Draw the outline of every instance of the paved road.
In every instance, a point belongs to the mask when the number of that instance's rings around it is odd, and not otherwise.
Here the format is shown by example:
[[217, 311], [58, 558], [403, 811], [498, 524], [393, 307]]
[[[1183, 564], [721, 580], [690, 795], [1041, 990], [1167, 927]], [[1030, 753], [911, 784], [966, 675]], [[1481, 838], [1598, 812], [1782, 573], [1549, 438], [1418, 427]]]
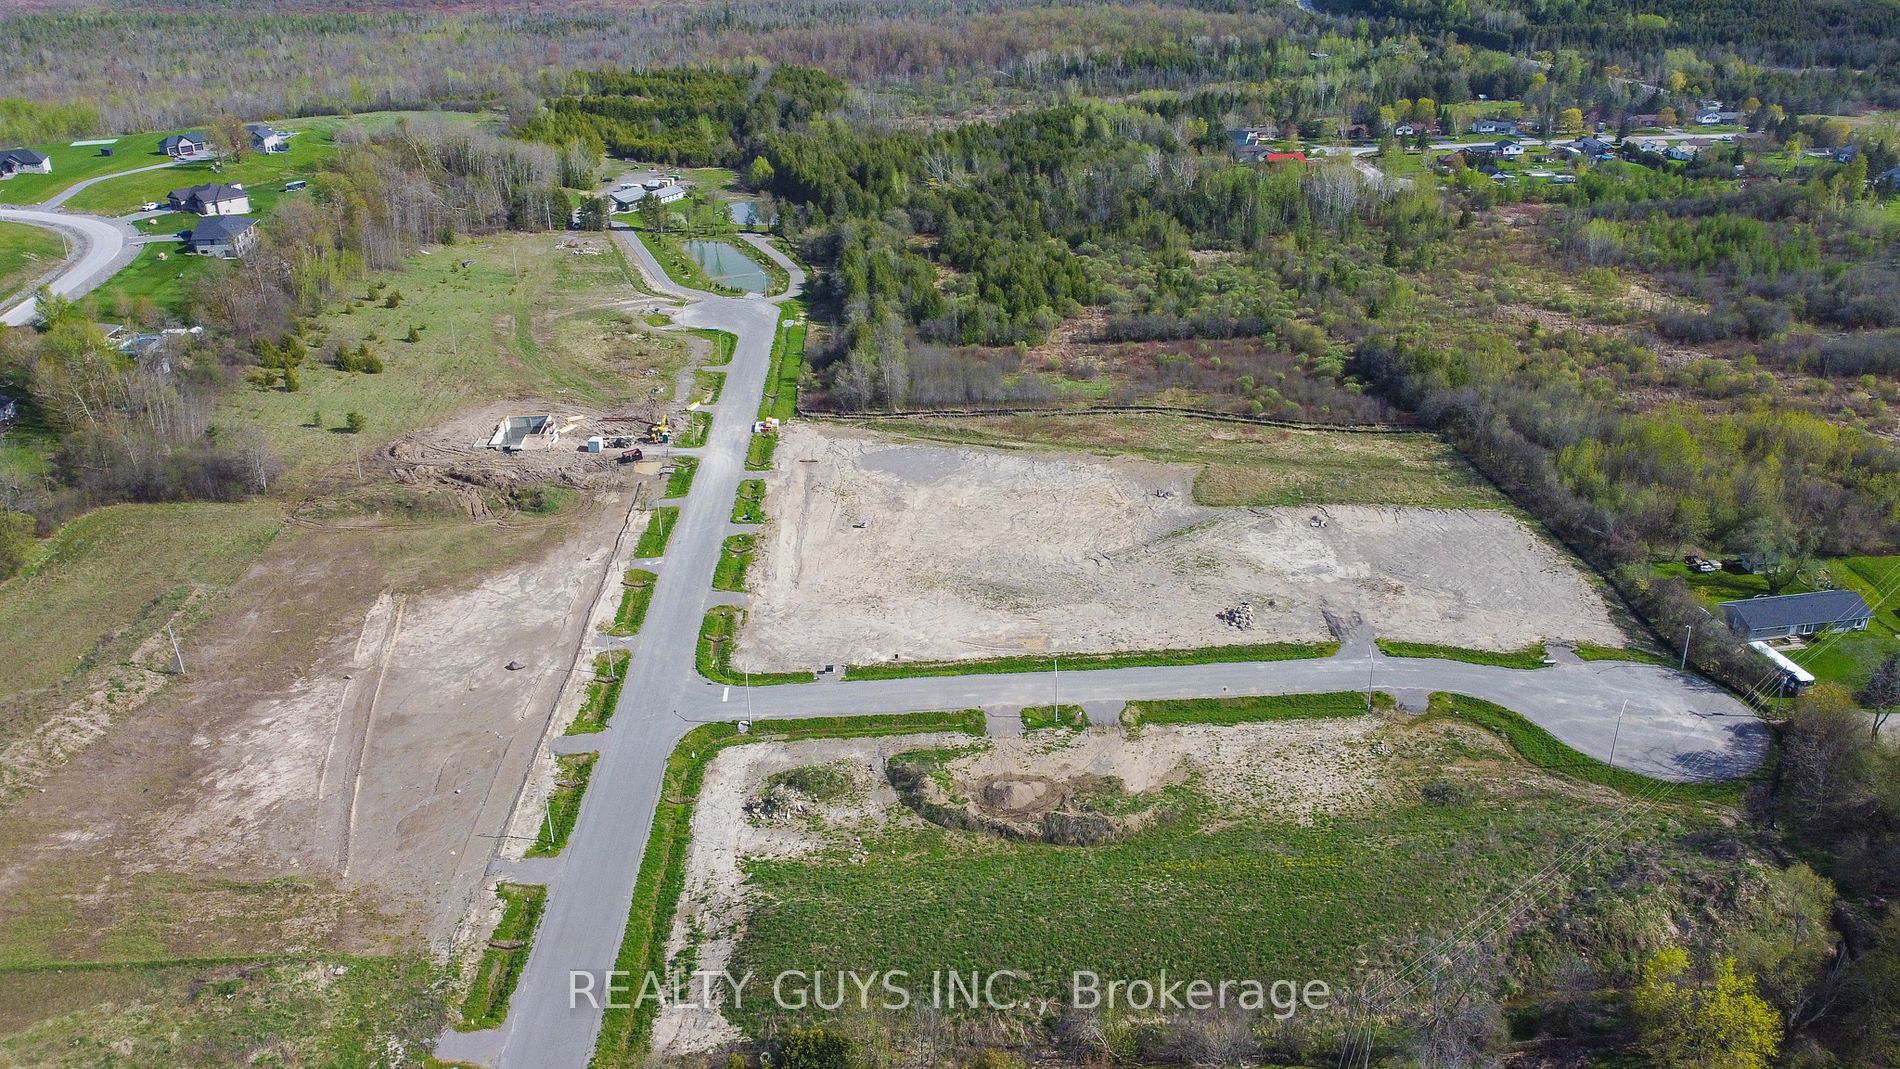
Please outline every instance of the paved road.
[[[170, 161], [82, 180], [32, 208], [0, 207], [0, 220], [29, 224], [59, 231], [77, 251], [71, 253], [65, 266], [45, 284], [57, 295], [76, 298], [94, 290], [136, 257], [138, 245], [146, 241], [123, 220], [56, 210], [79, 192], [99, 182], [175, 166], [181, 161]], [[17, 299], [0, 314], [0, 323], [14, 327], [27, 325], [34, 321], [37, 284], [21, 299]]]
[[[634, 655], [619, 706], [606, 733], [556, 744], [560, 753], [584, 746], [601, 750], [581, 813], [563, 856], [547, 862], [495, 861], [490, 870], [550, 885], [546, 913], [502, 1028], [476, 1033], [445, 1032], [436, 1047], [439, 1058], [510, 1069], [579, 1069], [589, 1063], [602, 1014], [584, 999], [571, 1006], [570, 977], [581, 972], [599, 978], [613, 967], [655, 810], [667, 755], [694, 723], [746, 716], [748, 694], [704, 680], [693, 669], [698, 624], [710, 603], [734, 600], [710, 588], [763, 386], [778, 312], [775, 300], [715, 297], [674, 287], [630, 230], [614, 232], [657, 290], [689, 302], [676, 317], [682, 325], [731, 330], [739, 339], [699, 469], [658, 572], [646, 628], [629, 644]], [[1417, 708], [1433, 689], [1467, 693], [1512, 707], [1584, 752], [1661, 777], [1683, 779], [1731, 775], [1756, 767], [1766, 750], [1766, 730], [1737, 700], [1702, 681], [1656, 666], [1575, 660], [1530, 672], [1432, 660], [1383, 658], [1366, 635], [1355, 635], [1337, 657], [1320, 660], [1073, 672], [1003, 675], [829, 683], [751, 688], [750, 715], [760, 718], [1026, 705], [1060, 698], [1111, 712], [1125, 699], [1338, 691], [1376, 687]], [[799, 269], [758, 240], [750, 238], [787, 267], [795, 294], [805, 281]]]
[[[56, 276], [46, 283], [55, 294], [77, 298], [97, 287], [123, 267], [136, 253], [124, 228], [116, 221], [99, 217], [39, 209], [0, 208], [0, 221], [17, 222], [57, 230], [78, 250]], [[35, 317], [35, 297], [30, 293], [0, 313], [0, 323], [15, 327], [30, 324]]]

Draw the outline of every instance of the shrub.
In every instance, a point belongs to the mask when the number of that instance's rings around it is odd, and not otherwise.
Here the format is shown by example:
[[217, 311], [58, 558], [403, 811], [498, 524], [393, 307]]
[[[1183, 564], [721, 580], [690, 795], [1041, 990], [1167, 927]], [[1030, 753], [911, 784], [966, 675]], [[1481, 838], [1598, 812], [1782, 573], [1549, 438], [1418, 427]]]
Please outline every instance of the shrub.
[[785, 1069], [854, 1069], [855, 1062], [853, 1044], [844, 1032], [822, 1027], [791, 1030], [781, 1046], [778, 1062]]

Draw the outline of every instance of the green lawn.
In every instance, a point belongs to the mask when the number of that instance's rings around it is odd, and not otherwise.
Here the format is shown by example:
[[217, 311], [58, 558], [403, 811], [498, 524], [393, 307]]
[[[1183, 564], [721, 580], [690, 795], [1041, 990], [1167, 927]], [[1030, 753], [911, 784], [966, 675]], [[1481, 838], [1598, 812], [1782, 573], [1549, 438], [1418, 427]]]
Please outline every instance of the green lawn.
[[[66, 141], [28, 146], [49, 156], [52, 162], [52, 174], [20, 174], [0, 185], [0, 202], [27, 205], [40, 203], [82, 180], [162, 163], [167, 159], [159, 150], [159, 142], [169, 132], [121, 136], [114, 145], [74, 147]], [[112, 156], [101, 155], [102, 147], [112, 149]]]
[[[1829, 586], [1858, 591], [1875, 613], [1868, 632], [1816, 636], [1805, 649], [1784, 651], [1787, 656], [1822, 680], [1857, 688], [1865, 684], [1875, 667], [1886, 657], [1900, 651], [1900, 556], [1856, 556], [1824, 559], [1816, 569], [1784, 587], [1779, 593], [1799, 593]], [[1656, 565], [1655, 576], [1682, 578], [1711, 611], [1722, 602], [1770, 594], [1765, 577], [1722, 570], [1704, 575], [1691, 572], [1682, 563], [1673, 561]]]
[[65, 240], [58, 232], [20, 223], [0, 222], [0, 299], [10, 304], [13, 295], [41, 276], [52, 270], [63, 261], [67, 251]]
[[[65, 206], [74, 210], [117, 216], [138, 210], [142, 202], [163, 202], [171, 189], [212, 182], [242, 184], [250, 195], [252, 216], [268, 215], [278, 200], [286, 196], [311, 196], [310, 190], [286, 194], [282, 188], [291, 179], [311, 180], [333, 150], [332, 136], [340, 121], [334, 118], [288, 121], [274, 125], [281, 129], [298, 131], [287, 152], [275, 154], [248, 153], [236, 163], [196, 162], [100, 182], [75, 195]], [[160, 157], [146, 156], [143, 163], [164, 162]]]
[[184, 254], [178, 244], [156, 243], [142, 246], [133, 261], [87, 297], [100, 309], [100, 314], [108, 319], [121, 315], [130, 302], [149, 300], [174, 317], [182, 317], [192, 282], [213, 272], [232, 269], [232, 265], [217, 258]]
[[1063, 728], [1071, 730], [1084, 730], [1089, 726], [1086, 712], [1081, 705], [1064, 704], [1059, 706], [1045, 705], [1026, 707], [1019, 714], [1024, 730], [1029, 731]]
[[744, 479], [739, 484], [731, 517], [733, 523], [763, 523], [765, 516], [765, 506], [766, 487], [763, 479]]
[[685, 497], [689, 491], [698, 466], [698, 458], [688, 457], [680, 457], [675, 459], [673, 468], [668, 474], [664, 490], [663, 497], [669, 499]]

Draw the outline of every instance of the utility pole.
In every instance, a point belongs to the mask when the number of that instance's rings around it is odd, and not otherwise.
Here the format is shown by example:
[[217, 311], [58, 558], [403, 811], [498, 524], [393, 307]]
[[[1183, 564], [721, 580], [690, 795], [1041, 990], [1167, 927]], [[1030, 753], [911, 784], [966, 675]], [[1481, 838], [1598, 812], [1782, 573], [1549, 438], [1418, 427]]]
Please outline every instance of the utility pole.
[[1624, 713], [1627, 709], [1628, 699], [1626, 699], [1619, 711], [1613, 735], [1613, 742], [1608, 763], [1613, 769], [1615, 765], [1615, 758], [1617, 746], [1620, 736], [1620, 728]]
[[1059, 725], [1061, 720], [1060, 701], [1059, 657], [1052, 656], [1052, 664], [1054, 668], [1054, 699], [1055, 703], [1052, 709], [1053, 718]]
[[1679, 670], [1686, 671], [1686, 663], [1690, 648], [1690, 644], [1694, 626], [1693, 622], [1685, 625], [1685, 637]]
[[180, 647], [172, 624], [168, 621], [166, 625], [166, 632], [174, 654], [176, 672], [181, 675], [185, 674], [185, 667]]

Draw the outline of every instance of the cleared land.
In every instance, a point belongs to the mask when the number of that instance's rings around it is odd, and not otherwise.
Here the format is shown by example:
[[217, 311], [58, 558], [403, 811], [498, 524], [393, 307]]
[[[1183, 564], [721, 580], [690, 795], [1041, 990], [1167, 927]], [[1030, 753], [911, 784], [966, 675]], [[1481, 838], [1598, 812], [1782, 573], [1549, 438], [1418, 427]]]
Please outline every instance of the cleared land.
[[[1490, 734], [1451, 720], [1403, 721], [1328, 709], [1320, 719], [1211, 726], [1148, 726], [1139, 733], [1061, 732], [985, 740], [933, 737], [767, 743], [722, 751], [706, 770], [669, 951], [693, 950], [697, 968], [754, 969], [761, 976], [797, 968], [905, 969], [915, 979], [981, 961], [1027, 974], [1017, 994], [1060, 997], [1060, 983], [1077, 967], [1120, 978], [1301, 976], [1349, 985], [1367, 957], [1376, 962], [1420, 926], [1453, 928], [1550, 857], [1553, 841], [1622, 811], [1606, 794], [1530, 770]], [[655, 1025], [656, 1050], [667, 1055], [703, 1050], [774, 1025], [769, 998], [724, 1011], [669, 1006]], [[1666, 809], [1643, 813], [1625, 831], [1640, 838], [1681, 826], [1682, 817]], [[924, 818], [919, 793], [960, 813], [958, 831]], [[1099, 846], [1058, 845], [1078, 828], [1097, 828]]]
[[[786, 429], [767, 488], [772, 507], [751, 572], [753, 600], [733, 665], [757, 671], [794, 670], [820, 664], [985, 658], [1030, 652], [1101, 652], [1320, 641], [1331, 637], [1328, 616], [1350, 627], [1360, 620], [1380, 636], [1492, 650], [1515, 650], [1537, 640], [1625, 644], [1600, 596], [1576, 566], [1505, 511], [1339, 506], [1319, 487], [1306, 507], [1223, 509], [1194, 504], [1191, 490], [1205, 474], [1190, 465], [931, 444], [793, 424]], [[1232, 627], [1217, 615], [1246, 602], [1255, 608], [1253, 629]], [[1341, 480], [1340, 493], [1353, 501], [1363, 489]]]

